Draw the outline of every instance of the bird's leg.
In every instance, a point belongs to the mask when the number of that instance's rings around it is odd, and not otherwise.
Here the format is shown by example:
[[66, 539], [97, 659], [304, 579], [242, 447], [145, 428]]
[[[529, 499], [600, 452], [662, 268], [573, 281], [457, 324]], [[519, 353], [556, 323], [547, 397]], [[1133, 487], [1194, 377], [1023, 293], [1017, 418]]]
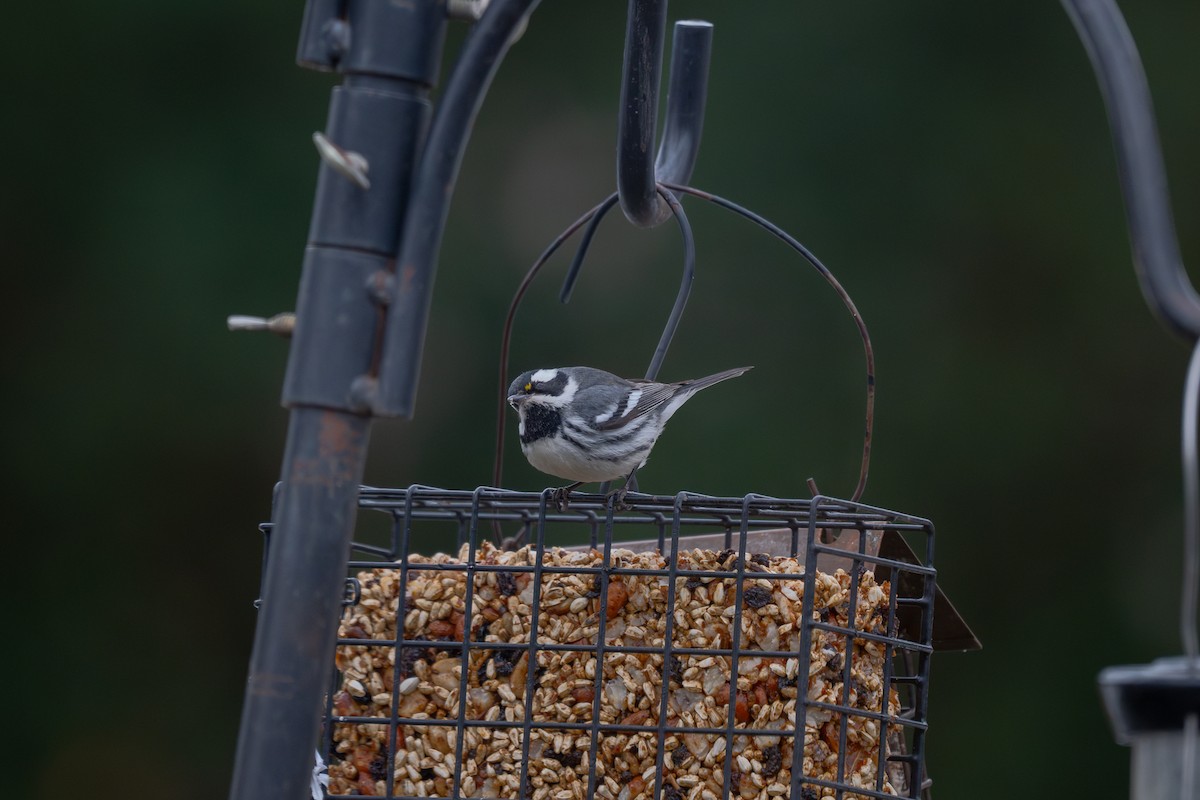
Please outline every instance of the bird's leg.
[[626, 478], [621, 488], [613, 492], [609, 493], [608, 497], [614, 499], [614, 510], [624, 511], [630, 508], [624, 504], [624, 498], [630, 489], [637, 490], [636, 474], [638, 467], [635, 467]]
[[555, 489], [550, 496], [550, 500], [555, 506], [560, 513], [566, 510], [569, 505], [569, 493], [584, 484], [580, 481], [566, 486]]

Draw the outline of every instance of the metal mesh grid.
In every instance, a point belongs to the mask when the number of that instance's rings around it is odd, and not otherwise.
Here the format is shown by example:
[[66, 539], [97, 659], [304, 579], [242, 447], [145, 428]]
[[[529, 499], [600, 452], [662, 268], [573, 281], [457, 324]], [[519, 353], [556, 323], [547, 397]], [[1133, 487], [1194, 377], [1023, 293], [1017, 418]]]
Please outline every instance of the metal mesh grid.
[[[360, 576], [392, 575], [397, 601], [389, 612], [401, 621], [389, 630], [346, 630], [338, 641], [339, 664], [353, 651], [387, 663], [384, 685], [362, 686], [336, 671], [328, 698], [324, 747], [331, 775], [359, 776], [335, 796], [353, 797], [497, 796], [552, 800], [663, 798], [677, 800], [920, 796], [925, 780], [923, 761], [935, 572], [932, 566], [933, 527], [927, 520], [835, 499], [789, 500], [756, 495], [726, 499], [690, 493], [668, 496], [629, 495], [625, 511], [615, 512], [601, 495], [574, 495], [569, 509], [558, 510], [547, 492], [533, 493], [481, 488], [471, 492], [413, 486], [406, 490], [362, 488], [360, 508], [386, 514], [386, 530], [364, 531], [350, 553], [346, 615], [364, 601]], [[419, 624], [421, 598], [410, 598], [410, 587], [431, 576], [461, 586], [461, 609], [475, 609], [497, 583], [522, 586], [528, 624], [510, 641], [498, 641], [477, 612], [452, 625]], [[608, 605], [624, 582], [653, 581], [665, 595], [664, 632], [637, 645], [615, 643]], [[762, 581], [773, 587], [798, 586], [798, 646], [767, 650], [746, 641], [743, 614], [763, 603]], [[680, 598], [702, 586], [731, 590], [730, 641], [714, 646], [688, 647], [686, 615], [677, 614]], [[566, 642], [547, 636], [548, 600], [541, 593], [575, 577], [587, 583], [596, 632], [585, 641]], [[573, 698], [592, 705], [585, 719], [547, 720], [543, 667], [557, 657], [590, 663], [590, 687], [578, 686]], [[726, 682], [701, 703], [720, 720], [688, 725], [673, 704], [686, 683], [681, 663], [728, 665]], [[644, 691], [643, 713], [608, 719], [601, 708], [612, 677], [630, 655], [654, 666]], [[489, 675], [525, 663], [524, 691], [504, 693], [503, 715], [485, 714], [467, 701]], [[844, 597], [857, 598], [866, 586], [885, 587], [875, 617], [861, 619], [862, 600], [845, 603], [844, 619], [817, 601], [821, 573], [839, 575]], [[404, 709], [405, 692], [431, 690], [429, 662], [458, 667], [442, 680], [445, 718]], [[489, 541], [498, 524], [528, 535], [523, 560], [499, 563]], [[879, 654], [881, 691], [876, 709], [861, 700], [867, 693], [852, 673], [866, 650]], [[635, 566], [615, 553], [631, 538], [654, 540], [663, 557], [658, 568]], [[718, 568], [698, 569], [688, 559], [697, 534], [719, 534]], [[605, 749], [605, 740], [621, 736], [654, 770], [614, 773], [625, 761]], [[741, 666], [772, 661], [778, 680], [767, 691], [743, 684]], [[911, 563], [877, 555], [880, 535], [902, 535], [918, 557]], [[795, 562], [775, 560], [754, 551], [764, 530], [781, 536]], [[508, 733], [508, 756], [473, 761], [484, 737]], [[853, 743], [874, 726], [873, 769], [865, 776]], [[765, 725], [764, 699], [794, 697], [793, 713]], [[577, 545], [592, 561], [551, 564], [555, 547]], [[459, 557], [432, 564], [415, 554], [426, 548], [446, 550], [453, 541]], [[814, 640], [845, 644], [824, 663], [812, 659]], [[373, 735], [377, 746], [362, 753], [346, 745], [361, 733]], [[837, 697], [814, 697], [813, 680], [838, 687]], [[700, 756], [685, 746], [703, 736], [708, 749]], [[784, 764], [790, 767], [790, 782], [778, 783]], [[488, 764], [498, 779], [485, 786]], [[371, 515], [360, 515], [360, 526], [368, 529]]]

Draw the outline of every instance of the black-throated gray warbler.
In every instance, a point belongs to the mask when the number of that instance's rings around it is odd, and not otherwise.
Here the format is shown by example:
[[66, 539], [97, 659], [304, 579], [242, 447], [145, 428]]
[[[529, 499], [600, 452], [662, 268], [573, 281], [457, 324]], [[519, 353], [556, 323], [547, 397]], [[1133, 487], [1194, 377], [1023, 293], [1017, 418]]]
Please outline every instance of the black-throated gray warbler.
[[735, 368], [702, 378], [673, 383], [625, 379], [589, 366], [531, 370], [518, 376], [509, 387], [507, 400], [518, 413], [521, 448], [530, 463], [541, 472], [575, 482], [561, 490], [558, 499], [561, 505], [570, 491], [581, 484], [627, 478], [618, 499], [622, 498], [635, 471], [644, 464], [670, 417], [690, 398], [704, 388], [745, 373], [752, 367]]

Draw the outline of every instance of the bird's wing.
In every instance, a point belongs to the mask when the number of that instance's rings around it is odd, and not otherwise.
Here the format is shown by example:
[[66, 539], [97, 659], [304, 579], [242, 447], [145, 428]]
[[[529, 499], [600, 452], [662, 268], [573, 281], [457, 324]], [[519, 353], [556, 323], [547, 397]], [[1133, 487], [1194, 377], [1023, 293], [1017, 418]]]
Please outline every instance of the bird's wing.
[[595, 428], [600, 431], [617, 430], [656, 410], [675, 395], [680, 387], [674, 384], [664, 384], [646, 381], [631, 381], [631, 385], [617, 400], [610, 416], [605, 419], [597, 418], [594, 422]]

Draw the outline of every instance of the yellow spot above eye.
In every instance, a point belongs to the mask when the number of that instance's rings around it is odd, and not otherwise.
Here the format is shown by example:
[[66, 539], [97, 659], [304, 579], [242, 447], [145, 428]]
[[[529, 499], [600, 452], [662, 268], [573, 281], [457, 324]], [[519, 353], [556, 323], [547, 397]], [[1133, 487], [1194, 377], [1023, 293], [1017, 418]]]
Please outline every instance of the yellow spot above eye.
[[524, 391], [528, 392], [532, 391], [532, 383], [527, 383], [524, 387]]

